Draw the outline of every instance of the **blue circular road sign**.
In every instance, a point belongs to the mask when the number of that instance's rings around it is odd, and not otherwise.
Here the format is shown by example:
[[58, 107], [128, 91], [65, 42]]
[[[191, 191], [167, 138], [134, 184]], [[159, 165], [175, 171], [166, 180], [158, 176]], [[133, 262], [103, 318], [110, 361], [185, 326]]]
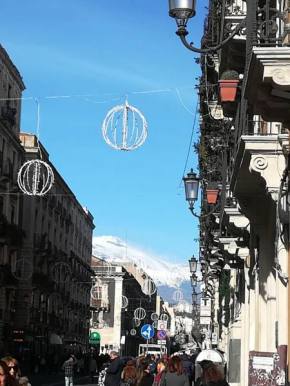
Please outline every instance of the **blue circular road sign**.
[[154, 329], [151, 324], [148, 324], [144, 325], [141, 329], [141, 336], [145, 339], [151, 339], [154, 335]]

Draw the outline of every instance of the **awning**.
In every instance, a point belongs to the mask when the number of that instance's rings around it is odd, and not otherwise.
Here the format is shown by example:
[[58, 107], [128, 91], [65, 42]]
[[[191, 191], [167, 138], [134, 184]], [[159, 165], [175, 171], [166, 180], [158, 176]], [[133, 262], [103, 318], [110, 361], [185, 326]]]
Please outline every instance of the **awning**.
[[63, 344], [61, 337], [57, 334], [55, 333], [51, 333], [50, 338], [50, 344], [61, 345]]

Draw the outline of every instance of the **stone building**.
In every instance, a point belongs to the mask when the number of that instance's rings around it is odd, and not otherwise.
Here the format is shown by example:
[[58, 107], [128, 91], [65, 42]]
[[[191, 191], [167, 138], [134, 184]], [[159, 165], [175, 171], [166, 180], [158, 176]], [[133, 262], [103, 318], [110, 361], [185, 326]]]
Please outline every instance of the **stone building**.
[[0, 171], [0, 278], [0, 352], [8, 345], [11, 334], [13, 323], [15, 319], [17, 281], [12, 273], [16, 259], [19, 255], [19, 251], [24, 235], [20, 228], [22, 204], [22, 197], [18, 194], [17, 173], [23, 161], [24, 153], [19, 137], [20, 128], [21, 106], [21, 101], [22, 93], [25, 88], [21, 75], [10, 59], [4, 48], [0, 45]]
[[[91, 332], [98, 332], [100, 335], [100, 344], [97, 350], [104, 353], [113, 349], [119, 351], [122, 356], [138, 354], [139, 344], [146, 343], [140, 334], [140, 329], [142, 325], [152, 323], [151, 315], [156, 312], [156, 292], [150, 296], [145, 294], [142, 290], [142, 286], [146, 280], [152, 280], [144, 272], [135, 265], [131, 263], [108, 263], [101, 259], [93, 256], [92, 268], [95, 273], [95, 277], [96, 295], [91, 299], [92, 307]], [[144, 318], [140, 320], [134, 316], [134, 312], [139, 308], [145, 309]]]
[[[201, 66], [201, 75], [198, 86], [200, 101], [200, 139], [194, 146], [199, 155], [199, 170], [202, 187], [200, 230], [200, 252], [199, 261], [203, 275], [204, 295], [212, 298], [213, 305], [211, 323], [205, 327], [218, 338], [218, 347], [224, 351], [228, 370], [228, 379], [231, 385], [257, 384], [257, 377], [265, 380], [266, 384], [284, 384], [289, 361], [289, 199], [289, 117], [290, 105], [289, 91], [290, 85], [289, 2], [284, 0], [244, 0], [222, 1], [210, 0], [202, 40], [201, 57], [197, 59]], [[186, 39], [186, 21], [180, 13], [179, 31], [182, 39]], [[208, 196], [209, 190], [217, 190], [219, 194], [217, 203], [211, 203]], [[228, 82], [226, 88], [237, 92], [232, 96], [223, 94], [225, 81], [234, 81], [230, 87]]]
[[[18, 287], [16, 303], [16, 317], [13, 328], [24, 332], [24, 344], [36, 353], [46, 353], [55, 350], [57, 344], [61, 344], [64, 349], [81, 349], [85, 351], [88, 347], [90, 307], [91, 269], [93, 217], [86, 207], [82, 207], [64, 180], [50, 162], [48, 154], [40, 143], [41, 158], [52, 167], [55, 180], [52, 188], [45, 196], [35, 196], [23, 195], [23, 205], [22, 226], [26, 235], [19, 257], [21, 263], [18, 275]], [[20, 137], [22, 145], [25, 151], [25, 160], [39, 159], [39, 148], [36, 136], [21, 132]]]

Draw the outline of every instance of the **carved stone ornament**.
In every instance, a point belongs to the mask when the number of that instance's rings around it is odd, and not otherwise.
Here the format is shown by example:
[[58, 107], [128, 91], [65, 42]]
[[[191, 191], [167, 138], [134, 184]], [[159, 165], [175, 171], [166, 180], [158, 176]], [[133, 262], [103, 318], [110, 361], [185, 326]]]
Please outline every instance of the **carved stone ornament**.
[[248, 74], [245, 78], [245, 96], [251, 104], [259, 106], [260, 114], [265, 121], [290, 122], [289, 114], [290, 104], [290, 47], [282, 46], [284, 47], [253, 47]]
[[268, 167], [268, 162], [265, 156], [259, 154], [257, 155], [253, 155], [251, 160], [249, 168], [250, 172], [255, 171], [260, 172], [264, 170]]

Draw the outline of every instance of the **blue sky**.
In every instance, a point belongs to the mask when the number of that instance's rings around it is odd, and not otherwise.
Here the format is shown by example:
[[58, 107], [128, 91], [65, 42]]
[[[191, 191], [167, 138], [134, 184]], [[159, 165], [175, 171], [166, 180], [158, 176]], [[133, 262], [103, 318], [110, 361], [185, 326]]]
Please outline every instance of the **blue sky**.
[[[188, 260], [193, 253], [197, 254], [197, 245], [194, 240], [198, 233], [198, 221], [190, 214], [185, 201], [183, 188], [179, 188], [185, 164], [194, 117], [187, 109], [194, 113], [198, 97], [194, 88], [200, 70], [194, 59], [195, 55], [184, 47], [175, 34], [176, 26], [174, 19], [168, 17], [168, 0], [37, 0], [17, 0], [1, 3], [2, 19], [0, 26], [1, 42], [22, 75], [27, 88], [23, 97], [39, 97], [41, 113], [40, 139], [50, 155], [50, 159], [74, 192], [82, 205], [88, 207], [95, 219], [95, 236], [111, 235], [125, 239], [130, 243], [172, 262]], [[128, 103], [140, 110], [148, 122], [148, 137], [143, 146], [131, 152], [120, 152], [108, 146], [103, 139], [101, 129], [103, 121], [108, 111], [117, 105], [124, 103], [122, 96], [128, 93]], [[34, 100], [22, 100], [22, 131], [36, 133], [36, 104]], [[198, 2], [197, 16], [189, 22], [189, 40], [199, 47], [205, 12], [204, 6]], [[197, 165], [197, 156], [191, 150], [186, 171]], [[73, 97], [50, 99], [43, 98], [52, 95], [69, 95]], [[135, 93], [141, 91], [151, 91], [169, 89], [163, 92]], [[87, 99], [75, 96], [91, 94]]]

